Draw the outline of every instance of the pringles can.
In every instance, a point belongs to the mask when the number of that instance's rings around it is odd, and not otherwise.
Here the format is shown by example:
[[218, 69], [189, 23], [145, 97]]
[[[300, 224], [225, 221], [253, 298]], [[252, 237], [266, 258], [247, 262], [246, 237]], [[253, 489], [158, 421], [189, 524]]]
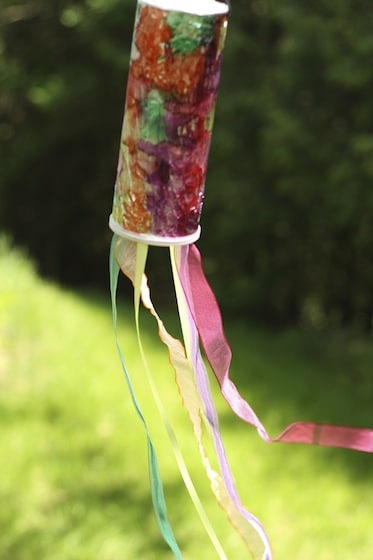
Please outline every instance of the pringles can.
[[109, 222], [110, 227], [117, 235], [152, 245], [188, 244], [197, 240], [200, 234], [199, 224], [204, 196], [207, 165], [229, 10], [227, 4], [213, 0], [138, 0], [134, 28], [119, 157], [112, 212]]

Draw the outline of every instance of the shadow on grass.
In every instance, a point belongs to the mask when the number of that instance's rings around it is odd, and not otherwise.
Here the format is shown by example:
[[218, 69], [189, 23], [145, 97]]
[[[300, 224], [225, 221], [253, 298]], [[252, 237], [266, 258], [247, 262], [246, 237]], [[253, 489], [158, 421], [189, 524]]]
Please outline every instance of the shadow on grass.
[[[72, 528], [78, 522], [80, 515], [84, 515], [84, 511], [89, 512], [99, 512], [101, 519], [105, 519], [110, 526], [110, 532], [124, 535], [124, 540], [133, 541], [132, 557], [141, 558], [151, 558], [164, 557], [170, 550], [162, 538], [156, 524], [150, 496], [150, 491], [148, 487], [142, 488], [133, 480], [129, 485], [129, 481], [118, 480], [117, 482], [104, 482], [102, 486], [92, 485], [84, 483], [70, 490], [69, 495], [69, 506], [78, 505], [80, 514], [76, 516], [71, 516], [69, 520]], [[167, 483], [167, 501], [171, 502], [176, 501], [180, 498], [180, 486]], [[185, 544], [178, 538], [178, 543], [181, 547]]]
[[[134, 481], [130, 486], [122, 480], [110, 482], [104, 480], [100, 486], [95, 482], [88, 483], [82, 479], [79, 484], [66, 486], [58, 499], [50, 503], [47, 510], [42, 515], [50, 520], [41, 525], [30, 519], [22, 530], [15, 531], [13, 522], [9, 524], [5, 518], [1, 521], [2, 530], [7, 531], [13, 535], [1, 548], [1, 560], [45, 558], [65, 558], [69, 560], [108, 557], [106, 550], [111, 549], [117, 551], [110, 558], [164, 558], [172, 556], [168, 547], [162, 539], [155, 523], [151, 502], [147, 488], [139, 488]], [[167, 492], [170, 501], [179, 499], [178, 488], [172, 488], [168, 483]], [[18, 519], [15, 510], [10, 519]], [[34, 511], [33, 516], [40, 516], [40, 512]], [[185, 543], [178, 539], [181, 548]]]

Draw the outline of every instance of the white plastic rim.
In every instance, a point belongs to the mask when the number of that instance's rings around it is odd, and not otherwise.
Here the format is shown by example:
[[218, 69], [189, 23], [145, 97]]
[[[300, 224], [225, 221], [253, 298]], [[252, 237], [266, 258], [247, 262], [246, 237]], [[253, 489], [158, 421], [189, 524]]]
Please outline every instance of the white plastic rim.
[[194, 233], [186, 236], [176, 237], [163, 237], [150, 234], [138, 233], [127, 230], [120, 226], [114, 219], [112, 215], [110, 215], [109, 222], [109, 227], [114, 233], [123, 238], [153, 246], [165, 246], [188, 245], [193, 243], [199, 239], [201, 231], [200, 225]]
[[172, 11], [177, 11], [201, 16], [208, 15], [217, 15], [224, 14], [229, 12], [229, 8], [228, 4], [214, 0], [139, 0], [139, 4], [146, 4], [163, 10]]

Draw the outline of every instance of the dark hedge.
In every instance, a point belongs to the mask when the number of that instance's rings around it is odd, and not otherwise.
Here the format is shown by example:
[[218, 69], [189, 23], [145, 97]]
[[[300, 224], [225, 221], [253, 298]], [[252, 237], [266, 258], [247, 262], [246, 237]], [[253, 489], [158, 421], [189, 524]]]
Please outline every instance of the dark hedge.
[[[272, 324], [289, 324], [305, 319], [319, 325], [330, 322], [371, 326], [373, 307], [373, 186], [373, 5], [371, 0], [282, 0], [238, 0], [233, 3], [219, 95], [209, 169], [200, 243], [209, 276], [225, 312]], [[27, 246], [44, 274], [69, 284], [107, 285], [107, 257], [110, 234], [106, 225], [111, 205], [118, 150], [135, 2], [127, 0], [30, 0], [26, 2], [3, 0], [1, 9], [0, 168], [0, 229], [10, 232], [17, 243]], [[154, 277], [163, 282], [164, 258], [152, 261]]]

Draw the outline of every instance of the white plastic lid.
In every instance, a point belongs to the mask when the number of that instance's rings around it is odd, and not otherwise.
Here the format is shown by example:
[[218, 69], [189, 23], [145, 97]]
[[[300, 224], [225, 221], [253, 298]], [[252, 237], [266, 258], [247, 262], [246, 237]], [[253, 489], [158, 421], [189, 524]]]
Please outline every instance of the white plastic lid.
[[201, 16], [208, 15], [215, 15], [228, 13], [229, 9], [228, 4], [214, 0], [139, 0], [139, 3], [143, 4], [147, 4], [163, 10], [172, 11], [180, 11]]
[[195, 232], [189, 235], [177, 237], [167, 237], [157, 236], [152, 234], [138, 233], [127, 230], [120, 226], [114, 219], [112, 215], [110, 215], [109, 222], [109, 226], [112, 231], [120, 237], [154, 246], [164, 246], [187, 245], [191, 244], [198, 240], [200, 236], [201, 230], [200, 225]]

